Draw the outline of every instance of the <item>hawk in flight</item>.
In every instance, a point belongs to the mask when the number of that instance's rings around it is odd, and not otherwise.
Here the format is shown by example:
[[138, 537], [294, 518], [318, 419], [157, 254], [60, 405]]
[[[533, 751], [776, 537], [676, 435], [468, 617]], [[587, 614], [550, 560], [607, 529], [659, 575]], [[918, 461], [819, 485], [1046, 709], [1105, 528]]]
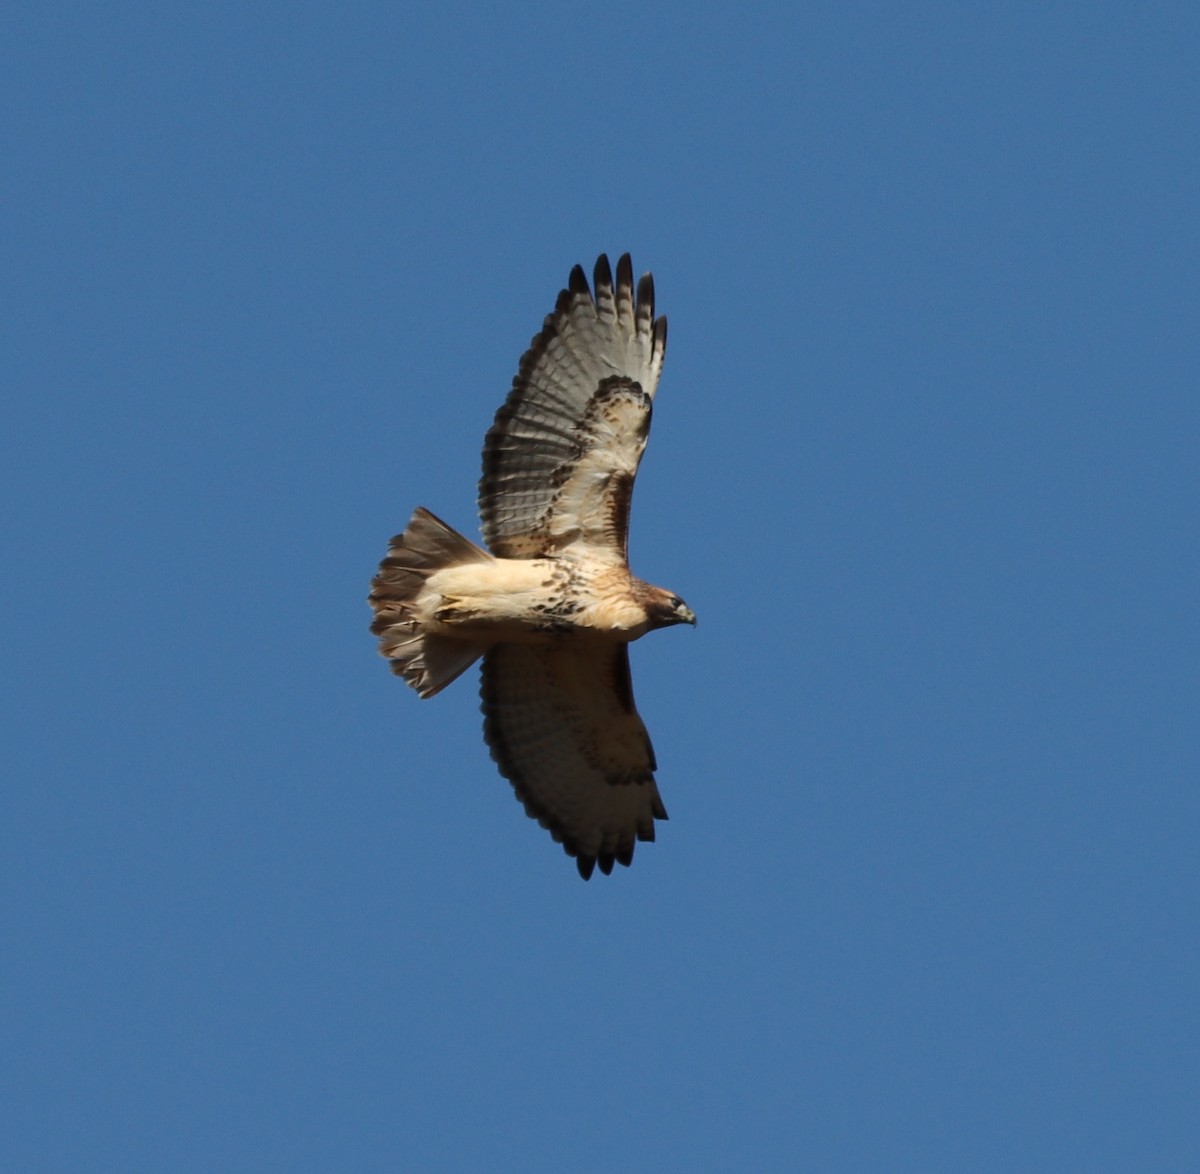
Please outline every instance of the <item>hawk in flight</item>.
[[486, 436], [478, 502], [486, 551], [419, 507], [383, 559], [369, 596], [381, 653], [423, 699], [440, 691], [482, 656], [484, 734], [493, 758], [529, 814], [574, 858], [581, 877], [631, 863], [636, 841], [655, 838], [655, 821], [668, 819], [654, 779], [655, 754], [634, 702], [627, 645], [652, 629], [696, 620], [679, 596], [634, 577], [626, 561], [632, 485], [649, 435], [652, 404], [665, 353], [667, 318], [655, 317], [653, 279], [647, 273], [634, 285], [630, 256], [619, 258], [615, 282], [606, 255], [595, 264], [592, 292], [579, 265], [521, 361], [510, 392]]

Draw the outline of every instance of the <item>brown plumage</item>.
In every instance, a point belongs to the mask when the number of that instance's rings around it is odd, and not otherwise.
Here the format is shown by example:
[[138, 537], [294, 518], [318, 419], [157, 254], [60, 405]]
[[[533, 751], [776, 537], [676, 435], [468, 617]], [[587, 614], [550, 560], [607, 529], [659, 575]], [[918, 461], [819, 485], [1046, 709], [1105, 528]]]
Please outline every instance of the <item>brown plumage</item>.
[[627, 644], [654, 628], [696, 621], [680, 598], [634, 577], [626, 564], [632, 487], [649, 432], [653, 400], [666, 348], [666, 318], [654, 316], [653, 278], [646, 273], [634, 288], [629, 255], [619, 260], [615, 286], [606, 256], [596, 261], [593, 295], [578, 265], [522, 360], [512, 388], [485, 439], [479, 506], [486, 551], [423, 509], [415, 510], [404, 533], [393, 539], [369, 595], [381, 652], [422, 697], [433, 696], [481, 656], [485, 741], [525, 808], [575, 860], [583, 878], [631, 862], [636, 840], [654, 840], [654, 821], [668, 818], [654, 780], [655, 755], [634, 703]]

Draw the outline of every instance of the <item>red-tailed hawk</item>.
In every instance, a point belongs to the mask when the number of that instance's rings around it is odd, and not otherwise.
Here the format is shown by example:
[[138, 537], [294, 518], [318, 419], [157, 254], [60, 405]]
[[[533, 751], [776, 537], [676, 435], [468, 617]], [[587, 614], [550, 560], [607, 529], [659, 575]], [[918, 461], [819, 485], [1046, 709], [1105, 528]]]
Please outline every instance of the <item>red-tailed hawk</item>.
[[579, 265], [522, 359], [510, 393], [486, 436], [478, 506], [489, 554], [422, 508], [415, 510], [404, 533], [393, 539], [369, 595], [382, 654], [422, 698], [439, 692], [481, 656], [484, 733], [493, 757], [528, 812], [562, 844], [583, 878], [631, 863], [636, 840], [654, 840], [656, 820], [668, 819], [654, 779], [655, 756], [632, 693], [627, 644], [652, 629], [696, 620], [680, 597], [633, 577], [626, 558], [631, 491], [649, 432], [653, 399], [665, 354], [667, 321], [654, 315], [653, 277], [646, 273], [634, 287], [630, 256], [620, 257], [615, 285], [606, 255], [594, 266], [594, 297]]

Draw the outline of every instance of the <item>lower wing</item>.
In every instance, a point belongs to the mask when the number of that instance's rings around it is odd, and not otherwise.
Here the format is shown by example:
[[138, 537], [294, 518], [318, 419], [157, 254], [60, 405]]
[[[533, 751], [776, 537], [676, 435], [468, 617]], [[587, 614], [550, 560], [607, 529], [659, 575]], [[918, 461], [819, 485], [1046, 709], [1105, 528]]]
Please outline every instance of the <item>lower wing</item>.
[[486, 653], [483, 664], [481, 692], [487, 742], [502, 774], [511, 782], [528, 815], [540, 822], [576, 861], [580, 874], [588, 880], [596, 864], [608, 875], [615, 864], [630, 865], [636, 840], [653, 841], [656, 821], [668, 819], [654, 779], [655, 761], [650, 739], [633, 703], [627, 645], [566, 640], [548, 645], [497, 644]]

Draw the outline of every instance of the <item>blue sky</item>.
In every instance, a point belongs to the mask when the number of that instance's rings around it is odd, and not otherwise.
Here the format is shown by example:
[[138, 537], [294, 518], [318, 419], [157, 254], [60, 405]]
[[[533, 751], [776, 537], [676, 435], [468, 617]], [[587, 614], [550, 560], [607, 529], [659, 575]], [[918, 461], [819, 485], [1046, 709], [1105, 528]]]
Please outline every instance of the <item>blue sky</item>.
[[[1200, 16], [1185, 4], [497, 5], [16, 5], [0, 16], [3, 528], [3, 979], [4, 1169], [72, 1170], [1132, 1170], [1200, 1167], [1197, 842], [1200, 739], [1197, 125]], [[473, 535], [480, 441], [525, 348], [573, 264], [627, 251], [654, 275], [671, 342], [633, 515], [633, 567], [688, 598], [701, 625], [654, 634], [633, 649], [634, 680], [672, 820], [626, 871], [588, 883], [522, 811], [486, 756], [472, 677], [422, 704], [375, 654], [364, 595], [387, 539], [421, 503]]]

